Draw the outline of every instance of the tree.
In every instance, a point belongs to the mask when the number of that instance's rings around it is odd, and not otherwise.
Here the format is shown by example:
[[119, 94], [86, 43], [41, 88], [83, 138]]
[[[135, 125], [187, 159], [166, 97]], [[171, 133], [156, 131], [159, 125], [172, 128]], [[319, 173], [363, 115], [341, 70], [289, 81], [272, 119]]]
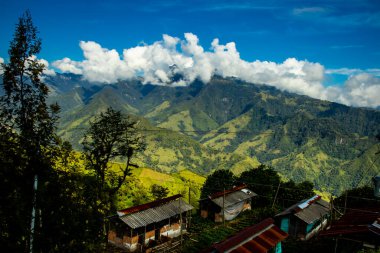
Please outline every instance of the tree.
[[[106, 111], [95, 117], [95, 120], [90, 123], [90, 127], [85, 135], [83, 143], [83, 149], [87, 167], [94, 172], [97, 179], [95, 193], [96, 197], [96, 202], [92, 203], [94, 207], [103, 215], [103, 217], [116, 211], [115, 202], [116, 194], [124, 182], [127, 176], [131, 175], [131, 168], [135, 168], [139, 167], [132, 161], [136, 154], [145, 149], [145, 144], [141, 134], [138, 132], [137, 125], [138, 122], [129, 117], [123, 116], [120, 111], [116, 111], [109, 107]], [[116, 161], [123, 161], [123, 165], [118, 165], [114, 163]]]
[[153, 196], [155, 200], [161, 199], [166, 198], [169, 192], [168, 188], [155, 184], [153, 184], [150, 189], [150, 191]]
[[46, 84], [41, 81], [41, 76], [45, 66], [37, 60], [36, 55], [41, 51], [41, 40], [37, 35], [37, 29], [33, 24], [30, 13], [28, 11], [19, 19], [13, 39], [11, 42], [9, 52], [9, 63], [4, 63], [2, 67], [4, 68], [3, 81], [3, 86], [5, 93], [1, 100], [3, 108], [3, 116], [12, 127], [18, 130], [23, 145], [27, 147], [29, 152], [39, 153], [41, 145], [50, 145], [55, 139], [54, 133], [59, 107], [57, 104], [47, 105], [46, 100], [49, 90]]
[[205, 198], [211, 194], [214, 193], [230, 189], [234, 186], [235, 182], [235, 177], [231, 171], [229, 170], [219, 169], [221, 170], [217, 170], [207, 177], [201, 191], [201, 198]]
[[[2, 144], [17, 147], [17, 151], [3, 172], [7, 171], [8, 186], [17, 185], [14, 189], [5, 189], [2, 195], [13, 203], [13, 208], [19, 210], [14, 213], [13, 221], [17, 220], [21, 229], [16, 231], [11, 230], [3, 231], [10, 241], [16, 238], [14, 245], [18, 251], [27, 249], [29, 238], [38, 239], [42, 232], [43, 228], [39, 222], [44, 214], [41, 205], [43, 196], [39, 196], [36, 182], [40, 181], [39, 185], [43, 185], [48, 179], [51, 167], [51, 163], [44, 153], [47, 148], [55, 143], [56, 137], [54, 132], [59, 108], [57, 104], [49, 106], [45, 102], [48, 94], [48, 87], [42, 82], [41, 77], [44, 67], [36, 58], [41, 49], [41, 42], [37, 29], [33, 24], [31, 14], [27, 11], [19, 19], [9, 50], [9, 62], [2, 64], [4, 96], [1, 97], [1, 115], [0, 126], [2, 137], [7, 141]], [[13, 168], [11, 167], [21, 161], [23, 165]], [[33, 225], [29, 229], [28, 224], [37, 224], [34, 231]], [[29, 248], [33, 247], [30, 239]], [[35, 217], [32, 210], [37, 211]], [[4, 159], [3, 153], [0, 159]]]
[[259, 195], [258, 200], [258, 204], [267, 205], [272, 203], [274, 198], [276, 194], [277, 188], [281, 181], [279, 175], [272, 168], [262, 164], [257, 167], [247, 171], [245, 171], [239, 176], [238, 182], [247, 184], [248, 188]]
[[306, 181], [296, 184], [294, 181], [290, 180], [290, 181], [282, 183], [281, 184], [280, 188], [278, 193], [277, 202], [282, 202], [283, 206], [283, 207], [287, 207], [305, 199], [308, 199], [315, 195], [314, 190], [314, 186], [312, 182]]

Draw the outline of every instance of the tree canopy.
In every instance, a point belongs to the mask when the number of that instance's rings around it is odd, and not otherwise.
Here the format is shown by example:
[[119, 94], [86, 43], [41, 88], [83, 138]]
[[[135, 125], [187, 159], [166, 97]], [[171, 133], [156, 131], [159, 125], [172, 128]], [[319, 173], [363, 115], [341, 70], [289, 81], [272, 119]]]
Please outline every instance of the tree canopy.
[[201, 191], [201, 198], [205, 198], [211, 194], [217, 192], [218, 192], [229, 189], [233, 187], [235, 183], [235, 177], [231, 171], [230, 170], [226, 170], [220, 169], [222, 170], [217, 170], [215, 171], [207, 177]]

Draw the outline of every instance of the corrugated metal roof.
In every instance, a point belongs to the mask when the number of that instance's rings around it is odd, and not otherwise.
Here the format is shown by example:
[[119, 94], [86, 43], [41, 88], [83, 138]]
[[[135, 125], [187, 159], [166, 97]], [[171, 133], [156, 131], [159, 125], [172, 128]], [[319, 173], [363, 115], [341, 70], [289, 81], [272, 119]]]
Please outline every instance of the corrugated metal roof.
[[229, 238], [222, 242], [213, 245], [210, 250], [214, 249], [218, 252], [232, 252], [236, 253], [247, 252], [266, 252], [289, 235], [273, 224], [273, 219], [269, 218], [257, 224], [242, 230], [235, 235]]
[[373, 235], [377, 235], [378, 238], [380, 238], [380, 227], [378, 226], [380, 221], [380, 208], [368, 208], [365, 210], [351, 210], [344, 214], [339, 220], [334, 222], [329, 229], [320, 233], [320, 236], [333, 236], [353, 234], [362, 234], [364, 235], [372, 233]]
[[245, 184], [240, 184], [242, 185], [234, 186], [233, 188], [211, 194], [209, 197], [209, 199], [212, 199], [217, 198], [221, 196], [226, 195], [233, 192], [242, 190], [243, 189], [247, 189], [247, 185]]
[[[293, 214], [305, 222], [309, 224], [313, 223], [314, 222], [329, 213], [330, 207], [329, 209], [328, 203], [322, 200], [318, 200], [307, 207]], [[324, 204], [327, 203], [327, 206]]]
[[257, 196], [257, 194], [245, 188], [246, 189], [241, 189], [238, 191], [232, 192], [225, 195], [225, 197], [221, 196], [213, 199], [211, 199], [214, 203], [221, 207], [223, 207], [223, 197], [224, 199], [224, 207], [226, 207], [234, 205], [238, 203], [246, 200], [251, 198], [255, 196]]
[[169, 197], [157, 200], [147, 203], [120, 210], [117, 211], [118, 215], [121, 216], [128, 214], [137, 212], [151, 208], [162, 205], [163, 204], [179, 198], [183, 196], [181, 194], [177, 194]]
[[143, 227], [148, 225], [154, 223], [167, 219], [176, 215], [193, 209], [193, 207], [185, 202], [183, 199], [177, 199], [159, 206], [132, 213], [121, 216], [120, 219], [130, 227], [134, 229], [139, 227]]
[[[282, 212], [276, 215], [276, 217], [281, 216], [292, 214], [293, 214], [305, 222], [309, 224], [310, 224], [319, 219], [323, 216], [329, 213], [330, 209], [330, 207], [329, 203], [319, 198], [314, 197], [306, 201], [304, 200], [293, 205]], [[301, 204], [302, 208], [299, 208]]]

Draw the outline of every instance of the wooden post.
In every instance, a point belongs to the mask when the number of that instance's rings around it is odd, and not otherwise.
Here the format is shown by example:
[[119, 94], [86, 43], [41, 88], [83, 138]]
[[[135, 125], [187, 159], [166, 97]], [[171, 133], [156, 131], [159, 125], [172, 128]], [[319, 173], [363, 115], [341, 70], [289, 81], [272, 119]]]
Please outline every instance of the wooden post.
[[346, 190], [345, 194], [345, 198], [344, 211], [343, 213], [345, 214], [346, 213], [347, 203], [347, 196], [348, 198], [347, 194], [348, 196], [348, 191]]
[[183, 238], [182, 231], [182, 215], [181, 202], [181, 198], [179, 198], [179, 204], [180, 220], [180, 243], [181, 253], [182, 251], [182, 242]]
[[337, 251], [338, 243], [338, 238], [336, 238], [335, 246], [334, 251], [334, 253], [338, 252]]
[[330, 220], [330, 224], [331, 226], [333, 219], [336, 217], [333, 217], [334, 212], [333, 197], [331, 193], [330, 195], [330, 217], [329, 222]]
[[225, 187], [223, 190], [223, 210], [222, 208], [223, 216], [223, 224], [225, 227]]
[[280, 187], [281, 182], [279, 182], [276, 192], [272, 205], [272, 208], [273, 210], [276, 200]]

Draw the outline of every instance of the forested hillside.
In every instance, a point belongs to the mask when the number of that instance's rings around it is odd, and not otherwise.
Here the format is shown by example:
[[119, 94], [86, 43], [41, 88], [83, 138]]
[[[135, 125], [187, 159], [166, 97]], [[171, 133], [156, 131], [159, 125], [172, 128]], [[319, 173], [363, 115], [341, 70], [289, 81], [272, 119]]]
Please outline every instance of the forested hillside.
[[141, 130], [147, 139], [147, 148], [141, 160], [142, 165], [168, 172], [180, 171], [186, 169], [205, 175], [211, 171], [220, 168], [233, 170], [237, 174], [261, 163], [269, 164], [284, 177], [299, 182], [307, 179], [313, 182], [318, 189], [338, 193], [345, 189], [368, 183], [370, 178], [380, 172], [380, 161], [374, 161], [374, 155], [380, 147], [376, 140], [375, 136], [380, 133], [380, 112], [372, 109], [355, 108], [280, 91], [268, 86], [251, 84], [232, 78], [214, 77], [207, 85], [197, 81], [185, 87], [176, 87], [144, 85], [138, 80], [117, 83], [112, 85], [92, 84], [84, 81], [78, 76], [64, 74], [46, 80], [54, 91], [50, 97], [50, 101], [57, 101], [62, 107], [59, 134], [79, 149], [82, 135], [92, 117], [109, 106], [139, 118]]

